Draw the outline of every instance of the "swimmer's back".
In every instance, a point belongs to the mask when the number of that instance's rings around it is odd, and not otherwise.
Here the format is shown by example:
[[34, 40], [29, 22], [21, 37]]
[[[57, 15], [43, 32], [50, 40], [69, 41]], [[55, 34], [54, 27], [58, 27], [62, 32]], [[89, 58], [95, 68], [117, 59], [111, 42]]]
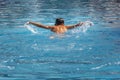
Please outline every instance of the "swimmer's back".
[[50, 30], [56, 33], [65, 33], [67, 31], [67, 27], [63, 25], [58, 25], [60, 26], [52, 26], [54, 27]]

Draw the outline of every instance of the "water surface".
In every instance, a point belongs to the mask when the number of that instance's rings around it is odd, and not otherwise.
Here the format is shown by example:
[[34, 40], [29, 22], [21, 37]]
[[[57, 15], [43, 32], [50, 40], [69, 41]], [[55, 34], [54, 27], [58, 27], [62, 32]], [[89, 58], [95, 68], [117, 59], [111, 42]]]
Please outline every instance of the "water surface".
[[[119, 80], [120, 78], [120, 25], [120, 2], [117, 0], [60, 0], [23, 0], [0, 0], [0, 80], [57, 80], [98, 80]], [[52, 39], [48, 38], [54, 34], [48, 30], [41, 29], [34, 26], [31, 26], [39, 32], [36, 35], [23, 26], [28, 21], [34, 21], [39, 22], [46, 25], [54, 25], [55, 20], [57, 17], [61, 17], [65, 19], [65, 25], [75, 24], [81, 21], [85, 21], [89, 20], [94, 22], [94, 26], [90, 27], [85, 33], [77, 31], [75, 33], [71, 30], [66, 33], [63, 38], [59, 37]]]

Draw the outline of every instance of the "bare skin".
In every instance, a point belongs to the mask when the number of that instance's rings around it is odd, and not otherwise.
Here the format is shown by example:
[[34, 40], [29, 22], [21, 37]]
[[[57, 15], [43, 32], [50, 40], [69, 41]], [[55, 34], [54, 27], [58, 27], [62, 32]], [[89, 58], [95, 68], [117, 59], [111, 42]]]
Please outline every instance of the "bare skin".
[[75, 28], [80, 26], [84, 23], [82, 22], [74, 25], [68, 26], [66, 26], [63, 24], [52, 26], [46, 26], [36, 22], [29, 22], [29, 24], [31, 24], [41, 28], [47, 29], [52, 31], [53, 32], [57, 33], [58, 34], [62, 34], [66, 32], [67, 32], [67, 30]]

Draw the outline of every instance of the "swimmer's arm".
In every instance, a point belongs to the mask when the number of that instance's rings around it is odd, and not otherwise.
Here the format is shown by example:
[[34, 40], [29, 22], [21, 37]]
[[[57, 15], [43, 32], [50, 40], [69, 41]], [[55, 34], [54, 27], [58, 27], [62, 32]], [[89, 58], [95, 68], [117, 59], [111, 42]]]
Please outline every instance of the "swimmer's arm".
[[41, 28], [47, 29], [51, 29], [53, 27], [51, 26], [46, 26], [36, 22], [31, 22], [30, 20], [29, 24], [31, 24]]
[[77, 27], [82, 26], [83, 22], [81, 22], [79, 23], [74, 25], [68, 26], [67, 27], [66, 25], [67, 29], [72, 29]]

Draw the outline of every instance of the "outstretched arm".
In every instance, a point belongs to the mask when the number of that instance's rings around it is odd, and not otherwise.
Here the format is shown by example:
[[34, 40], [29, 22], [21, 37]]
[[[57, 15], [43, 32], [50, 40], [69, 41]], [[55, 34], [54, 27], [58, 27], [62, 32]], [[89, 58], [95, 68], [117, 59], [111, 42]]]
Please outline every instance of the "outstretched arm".
[[29, 24], [31, 24], [41, 28], [47, 29], [51, 29], [53, 27], [49, 26], [46, 26], [36, 22], [31, 22], [30, 20]]
[[79, 23], [74, 25], [68, 26], [67, 27], [66, 25], [67, 29], [72, 29], [77, 27], [82, 26], [83, 22], [81, 22]]

